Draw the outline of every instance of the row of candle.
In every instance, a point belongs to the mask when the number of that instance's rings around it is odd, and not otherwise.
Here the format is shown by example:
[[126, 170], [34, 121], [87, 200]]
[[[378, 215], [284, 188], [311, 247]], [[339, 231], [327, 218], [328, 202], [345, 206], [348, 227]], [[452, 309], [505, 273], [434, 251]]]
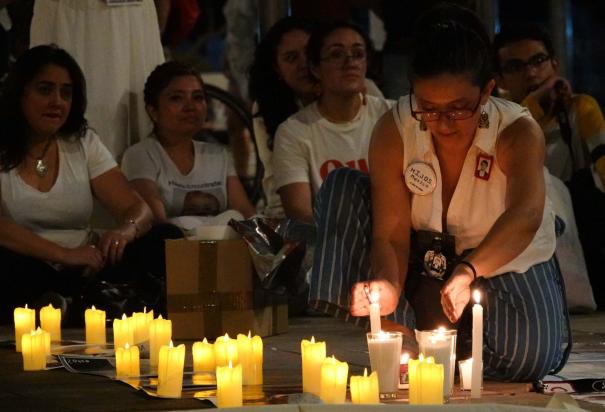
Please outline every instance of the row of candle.
[[[28, 334], [32, 331], [36, 329], [36, 312], [34, 309], [28, 308], [26, 304], [24, 308], [16, 308], [14, 312], [15, 330], [15, 340], [17, 352], [21, 352], [21, 346], [22, 342], [21, 338], [24, 334]], [[53, 308], [52, 304], [49, 305], [40, 309], [40, 327], [45, 331], [49, 333], [51, 342], [57, 342], [61, 340], [61, 310], [57, 308]]]

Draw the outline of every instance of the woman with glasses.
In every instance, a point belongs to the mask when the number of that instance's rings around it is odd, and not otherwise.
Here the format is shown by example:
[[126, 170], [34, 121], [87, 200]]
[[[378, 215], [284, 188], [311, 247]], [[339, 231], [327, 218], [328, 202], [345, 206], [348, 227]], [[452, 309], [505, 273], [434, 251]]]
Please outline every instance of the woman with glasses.
[[391, 112], [384, 115], [374, 129], [369, 155], [370, 177], [348, 170], [337, 170], [328, 177], [317, 199], [318, 242], [311, 281], [310, 302], [328, 312], [356, 317], [368, 317], [369, 294], [378, 291], [384, 330], [398, 330], [412, 337], [412, 329], [432, 329], [441, 326], [458, 329], [458, 354], [468, 358], [470, 346], [470, 289], [479, 289], [485, 314], [483, 328], [483, 366], [485, 377], [514, 381], [538, 380], [564, 362], [563, 347], [566, 312], [559, 271], [553, 256], [555, 245], [555, 218], [545, 193], [544, 139], [539, 127], [526, 110], [512, 102], [490, 97], [495, 82], [492, 77], [489, 38], [479, 18], [471, 10], [443, 4], [426, 12], [416, 24], [410, 76], [413, 93], [400, 99]]
[[310, 71], [317, 81], [321, 92], [319, 98], [286, 120], [277, 130], [274, 143], [273, 163], [275, 186], [281, 198], [286, 216], [308, 223], [313, 223], [313, 198], [329, 172], [337, 168], [346, 167], [368, 172], [368, 149], [372, 129], [380, 116], [390, 108], [391, 102], [372, 96], [363, 96], [370, 44], [369, 40], [356, 26], [336, 21], [313, 32], [307, 44], [307, 58]]

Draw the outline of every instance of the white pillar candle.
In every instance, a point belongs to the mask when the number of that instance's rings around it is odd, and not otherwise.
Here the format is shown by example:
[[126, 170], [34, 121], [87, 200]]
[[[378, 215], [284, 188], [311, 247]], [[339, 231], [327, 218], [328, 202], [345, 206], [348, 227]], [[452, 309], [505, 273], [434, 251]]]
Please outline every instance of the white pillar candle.
[[28, 308], [27, 303], [24, 308], [19, 307], [14, 310], [15, 341], [16, 349], [17, 352], [21, 352], [22, 335], [28, 334], [33, 330], [35, 330], [35, 310]]
[[216, 369], [217, 393], [217, 408], [238, 407], [242, 406], [243, 401], [242, 390], [242, 368], [239, 364], [234, 367], [230, 361], [227, 366], [218, 366]]
[[174, 348], [172, 341], [170, 341], [168, 346], [162, 346], [159, 353], [158, 376], [158, 387], [157, 392], [159, 396], [177, 398], [181, 396], [185, 355], [185, 347], [184, 343]]
[[85, 310], [85, 327], [86, 343], [90, 345], [95, 344], [106, 345], [106, 315], [105, 311], [96, 309], [93, 304], [92, 308]]
[[50, 338], [52, 342], [61, 342], [61, 309], [53, 307], [51, 303], [47, 306], [41, 308], [39, 313], [40, 319], [40, 324], [42, 329], [46, 331], [50, 334]]
[[374, 290], [375, 291], [370, 292], [369, 296], [370, 304], [369, 308], [370, 314], [370, 325], [371, 333], [376, 333], [380, 332], [381, 328], [380, 307], [380, 295], [378, 291]]
[[23, 370], [28, 371], [42, 370], [46, 368], [47, 351], [47, 342], [50, 343], [50, 337], [48, 333], [38, 328], [38, 330], [32, 330], [28, 333], [21, 335], [21, 345], [23, 361]]
[[476, 289], [473, 293], [473, 297], [476, 303], [473, 305], [472, 312], [473, 318], [472, 341], [472, 370], [471, 393], [471, 398], [481, 398], [481, 389], [483, 370], [482, 354], [483, 346], [483, 309], [480, 303], [480, 292]]
[[473, 359], [469, 357], [469, 359], [459, 362], [459, 366], [460, 386], [462, 390], [471, 390], [472, 370]]
[[320, 392], [321, 366], [326, 356], [326, 342], [315, 342], [314, 337], [312, 337], [310, 341], [305, 339], [301, 340], [301, 351], [303, 382], [303, 392], [313, 394], [319, 396]]
[[167, 319], [163, 319], [160, 314], [157, 319], [152, 321], [149, 327], [149, 347], [150, 365], [153, 369], [158, 366], [160, 348], [165, 345], [168, 345], [172, 337], [172, 325], [171, 321]]

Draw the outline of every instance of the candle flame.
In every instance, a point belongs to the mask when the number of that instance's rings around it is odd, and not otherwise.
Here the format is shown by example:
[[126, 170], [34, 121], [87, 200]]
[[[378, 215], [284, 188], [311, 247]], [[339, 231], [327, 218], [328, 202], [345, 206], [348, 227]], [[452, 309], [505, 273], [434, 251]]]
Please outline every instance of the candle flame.
[[481, 294], [480, 293], [477, 289], [473, 291], [473, 297], [474, 301], [478, 304], [480, 303]]
[[54, 309], [52, 305], [52, 303], [49, 303], [48, 307], [51, 309]]
[[232, 368], [233, 367], [232, 362], [233, 361], [229, 360], [229, 368]]
[[173, 341], [171, 340], [170, 339], [169, 346], [167, 347], [171, 348], [175, 347], [173, 345]]
[[408, 364], [410, 356], [409, 353], [405, 352], [401, 355], [400, 360], [400, 364]]
[[444, 328], [446, 327], [441, 326], [437, 329], [438, 333], [443, 334], [444, 334], [446, 329]]
[[421, 353], [419, 356], [418, 360], [421, 362], [424, 362], [424, 355]]
[[226, 342], [230, 340], [229, 334], [228, 336], [228, 333], [226, 333], [224, 339], [225, 343]]
[[41, 334], [42, 330], [40, 326], [38, 326], [38, 327], [35, 331], [35, 333], [39, 334], [40, 332]]
[[379, 303], [380, 298], [380, 294], [379, 291], [375, 290], [374, 290], [370, 292], [370, 294], [369, 299], [371, 304]]
[[362, 376], [367, 377], [367, 368], [364, 368], [364, 375]]
[[202, 342], [203, 343], [207, 344], [208, 342], [206, 338], [207, 337], [205, 337]]
[[96, 309], [94, 305], [92, 305], [92, 310], [95, 311]]
[[130, 347], [128, 342], [126, 342], [124, 347], [125, 349], [129, 349], [129, 347]]
[[314, 336], [312, 336], [310, 343], [314, 344], [315, 342]]
[[143, 313], [146, 313], [146, 306], [144, 306], [144, 309]]
[[27, 302], [25, 305], [25, 309], [28, 309], [28, 305]]
[[161, 314], [160, 314], [157, 319], [161, 319], [159, 320], [163, 319]]
[[251, 332], [249, 329], [248, 338], [249, 339], [251, 339]]
[[126, 320], [127, 318], [125, 314], [124, 313], [121, 319], [123, 320]]

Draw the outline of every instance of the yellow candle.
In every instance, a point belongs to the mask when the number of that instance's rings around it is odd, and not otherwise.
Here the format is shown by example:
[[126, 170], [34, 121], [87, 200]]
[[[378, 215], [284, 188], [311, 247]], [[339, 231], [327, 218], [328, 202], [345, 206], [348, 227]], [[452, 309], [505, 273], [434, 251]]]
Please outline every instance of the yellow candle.
[[48, 333], [38, 328], [38, 330], [32, 330], [28, 333], [21, 335], [21, 343], [23, 362], [23, 370], [28, 371], [43, 370], [46, 366], [46, 341], [51, 341]]
[[216, 364], [214, 350], [214, 345], [208, 342], [205, 337], [202, 342], [195, 342], [192, 346], [193, 363], [194, 367], [194, 372], [215, 372], [216, 368]]
[[351, 376], [350, 381], [350, 390], [352, 403], [357, 404], [376, 404], [380, 403], [379, 398], [379, 394], [378, 377], [376, 372], [373, 372], [367, 377], [367, 369], [364, 367], [364, 376]]
[[315, 342], [314, 337], [312, 337], [310, 341], [305, 339], [301, 341], [301, 355], [302, 363], [303, 385], [303, 392], [314, 394], [318, 396], [320, 395], [320, 388], [321, 366], [326, 357], [326, 346], [325, 342]]
[[345, 402], [348, 373], [348, 364], [345, 362], [340, 362], [333, 356], [324, 360], [321, 367], [320, 394], [320, 398], [324, 403], [331, 404], [341, 404]]
[[233, 367], [231, 362], [226, 366], [222, 367], [218, 366], [216, 370], [217, 390], [217, 404], [218, 408], [229, 407], [237, 407], [242, 406], [242, 369], [240, 364]]
[[124, 347], [127, 342], [133, 342], [133, 324], [131, 320], [124, 313], [121, 319], [114, 319], [113, 324], [113, 330], [114, 348]]
[[168, 346], [165, 345], [160, 348], [159, 354], [158, 377], [158, 387], [157, 392], [159, 396], [176, 398], [181, 396], [185, 353], [185, 345], [181, 344], [174, 348], [172, 341], [170, 341]]
[[15, 338], [16, 351], [21, 353], [21, 336], [25, 334], [29, 334], [33, 330], [35, 330], [35, 310], [28, 308], [27, 303], [24, 308], [19, 307], [14, 310]]
[[160, 347], [167, 345], [171, 341], [172, 333], [172, 325], [171, 321], [167, 319], [163, 319], [161, 315], [157, 319], [153, 319], [149, 327], [149, 341], [150, 365], [153, 369], [158, 366]]
[[61, 342], [61, 309], [57, 308], [53, 308], [52, 304], [49, 304], [48, 306], [41, 308], [39, 313], [40, 319], [41, 328], [46, 331], [49, 332], [51, 341], [54, 342]]
[[105, 345], [106, 343], [106, 315], [105, 311], [96, 309], [93, 304], [92, 308], [85, 311], [85, 325], [86, 343], [90, 345], [94, 344]]
[[130, 346], [127, 342], [124, 347], [117, 348], [115, 354], [116, 358], [116, 378], [134, 377], [140, 375], [140, 357], [139, 348], [136, 346]]
[[133, 323], [134, 331], [134, 344], [144, 342], [149, 340], [149, 325], [153, 318], [153, 311], [147, 313], [145, 307], [143, 312], [134, 312], [131, 318]]
[[410, 399], [410, 404], [443, 404], [443, 392], [444, 370], [442, 364], [435, 364], [433, 357], [424, 358], [421, 353], [418, 360], [410, 360], [408, 369], [410, 385], [410, 389], [409, 393]]
[[216, 365], [219, 366], [227, 366], [231, 361], [233, 365], [238, 363], [238, 350], [237, 341], [233, 339], [230, 339], [229, 334], [224, 334], [226, 335], [217, 338], [214, 345]]
[[243, 384], [246, 385], [263, 385], [263, 343], [261, 337], [257, 335], [251, 338], [251, 331], [247, 336], [242, 334], [237, 334], [237, 341], [238, 359], [241, 366], [242, 364]]

